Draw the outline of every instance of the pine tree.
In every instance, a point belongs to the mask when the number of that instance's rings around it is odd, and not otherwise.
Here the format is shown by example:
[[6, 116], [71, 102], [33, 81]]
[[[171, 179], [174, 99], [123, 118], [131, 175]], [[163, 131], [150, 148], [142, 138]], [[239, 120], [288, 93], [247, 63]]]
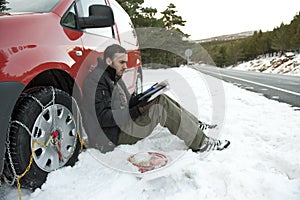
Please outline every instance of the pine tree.
[[170, 3], [167, 8], [167, 9], [160, 13], [164, 16], [160, 19], [162, 19], [164, 23], [164, 27], [168, 30], [175, 29], [181, 32], [178, 26], [185, 26], [186, 21], [183, 20], [181, 16], [177, 15], [176, 7], [174, 4]]
[[5, 0], [0, 0], [0, 12], [6, 11], [10, 10], [9, 9], [6, 4], [9, 3]]
[[282, 23], [279, 28], [274, 29], [274, 35], [272, 39], [272, 49], [276, 50], [277, 51], [285, 51], [289, 49], [289, 44], [288, 31], [287, 26]]
[[141, 8], [141, 6], [144, 2], [144, 0], [126, 0], [128, 1], [122, 0], [117, 0], [117, 1], [126, 12], [127, 12], [131, 19], [132, 19], [136, 18], [140, 16], [139, 12]]
[[300, 51], [300, 11], [294, 18], [291, 22], [290, 27], [291, 25], [291, 30], [292, 34], [290, 40], [291, 50], [296, 50]]

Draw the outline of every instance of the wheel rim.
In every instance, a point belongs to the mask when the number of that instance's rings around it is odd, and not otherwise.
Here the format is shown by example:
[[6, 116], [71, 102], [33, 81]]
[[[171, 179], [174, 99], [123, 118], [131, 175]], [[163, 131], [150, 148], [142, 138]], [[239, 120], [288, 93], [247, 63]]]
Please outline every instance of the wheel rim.
[[73, 154], [76, 147], [77, 140], [77, 136], [76, 123], [73, 116], [72, 112], [66, 107], [59, 104], [55, 104], [50, 106], [43, 110], [37, 118], [33, 127], [32, 132], [31, 144], [33, 152], [33, 157], [35, 162], [39, 168], [47, 172], [55, 170], [65, 165]]

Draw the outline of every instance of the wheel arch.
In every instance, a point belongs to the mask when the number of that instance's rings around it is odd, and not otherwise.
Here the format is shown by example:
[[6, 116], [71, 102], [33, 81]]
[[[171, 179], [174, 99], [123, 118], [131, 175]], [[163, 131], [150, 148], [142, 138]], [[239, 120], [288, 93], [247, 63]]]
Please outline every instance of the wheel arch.
[[58, 89], [62, 90], [66, 92], [77, 100], [78, 104], [81, 100], [81, 91], [78, 85], [72, 76], [71, 76], [66, 72], [62, 70], [56, 69], [51, 69], [43, 72], [38, 75], [33, 79], [30, 82], [25, 88], [24, 91], [35, 87], [48, 86], [52, 86]]

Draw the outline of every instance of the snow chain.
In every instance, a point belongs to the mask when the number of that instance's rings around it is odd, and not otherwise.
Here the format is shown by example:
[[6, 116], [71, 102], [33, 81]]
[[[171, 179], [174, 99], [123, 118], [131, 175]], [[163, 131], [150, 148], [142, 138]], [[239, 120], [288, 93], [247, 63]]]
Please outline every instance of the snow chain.
[[[20, 200], [22, 199], [21, 189], [21, 185], [20, 182], [21, 178], [25, 176], [28, 171], [29, 171], [33, 161], [34, 153], [34, 148], [35, 144], [37, 144], [43, 147], [47, 146], [46, 145], [36, 140], [34, 140], [32, 145], [31, 152], [30, 160], [28, 165], [24, 172], [20, 175], [17, 174], [15, 169], [14, 166], [11, 154], [10, 148], [10, 144], [9, 137], [10, 137], [9, 132], [8, 133], [6, 141], [7, 153], [12, 172], [14, 177], [13, 177], [12, 181], [9, 181], [4, 175], [4, 179], [7, 184], [11, 186], [17, 181], [18, 196]], [[31, 98], [39, 104], [43, 110], [53, 103], [54, 106], [55, 102], [55, 91], [53, 87], [51, 87], [52, 91], [52, 99], [48, 104], [44, 106], [38, 99], [33, 96], [29, 95], [24, 95], [24, 97], [28, 97]], [[76, 105], [77, 113], [77, 120], [78, 130], [81, 124], [82, 126], [82, 117], [80, 113], [80, 111], [75, 99], [72, 96], [72, 102]], [[33, 137], [32, 133], [31, 132], [28, 127], [21, 122], [17, 121], [10, 121], [8, 131], [11, 127], [11, 124], [15, 123], [23, 127], [30, 136]], [[77, 135], [81, 146], [80, 153], [86, 144], [83, 140], [81, 136], [79, 129], [77, 133]], [[0, 186], [1, 188], [1, 184], [0, 182]]]

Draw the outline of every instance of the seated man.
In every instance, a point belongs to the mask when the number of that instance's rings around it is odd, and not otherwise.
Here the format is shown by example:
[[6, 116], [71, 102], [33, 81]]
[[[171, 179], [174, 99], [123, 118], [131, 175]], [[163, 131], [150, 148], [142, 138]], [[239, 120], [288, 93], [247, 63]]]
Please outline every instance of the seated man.
[[86, 130], [89, 137], [89, 142], [90, 146], [98, 148], [103, 151], [112, 150], [114, 145], [125, 144], [133, 144], [151, 134], [154, 128], [159, 124], [164, 127], [167, 127], [170, 132], [182, 139], [189, 148], [196, 152], [203, 152], [213, 150], [222, 150], [228, 147], [230, 142], [226, 140], [220, 140], [207, 137], [203, 132], [203, 128], [213, 128], [199, 121], [196, 117], [180, 106], [177, 102], [165, 95], [160, 95], [149, 102], [147, 98], [141, 101], [139, 99], [140, 95], [131, 96], [121, 77], [127, 67], [128, 57], [126, 50], [119, 45], [115, 44], [107, 47], [104, 53], [104, 60], [98, 59], [98, 66], [89, 75], [85, 81], [83, 92], [83, 117]]

